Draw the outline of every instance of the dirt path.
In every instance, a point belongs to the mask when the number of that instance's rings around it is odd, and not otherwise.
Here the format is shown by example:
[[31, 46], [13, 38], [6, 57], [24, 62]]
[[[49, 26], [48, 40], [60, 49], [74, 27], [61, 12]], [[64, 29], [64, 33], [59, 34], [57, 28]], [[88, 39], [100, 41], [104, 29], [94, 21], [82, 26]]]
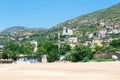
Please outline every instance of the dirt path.
[[120, 62], [98, 62], [100, 63], [95, 62], [92, 62], [88, 63], [45, 63], [41, 64], [43, 63], [37, 64], [0, 64], [0, 80], [120, 80]]

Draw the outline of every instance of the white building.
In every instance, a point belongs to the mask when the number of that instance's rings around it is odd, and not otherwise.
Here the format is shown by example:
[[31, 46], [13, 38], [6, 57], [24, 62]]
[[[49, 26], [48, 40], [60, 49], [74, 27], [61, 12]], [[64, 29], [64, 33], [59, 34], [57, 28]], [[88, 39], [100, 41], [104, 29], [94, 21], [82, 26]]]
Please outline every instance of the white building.
[[3, 45], [0, 45], [0, 54], [3, 50]]
[[77, 37], [70, 37], [69, 39], [68, 37], [68, 42], [71, 44], [76, 44], [77, 42]]
[[37, 41], [34, 40], [29, 43], [34, 44], [35, 44], [34, 51], [34, 53], [37, 52], [38, 48], [37, 50]]
[[105, 24], [102, 20], [100, 23], [101, 26], [105, 26]]
[[64, 26], [62, 35], [69, 35], [69, 36], [73, 35], [73, 30], [72, 30], [69, 28], [65, 27]]
[[90, 38], [93, 38], [93, 33], [87, 35], [89, 39]]
[[67, 41], [71, 47], [72, 48], [74, 48], [77, 43], [78, 45], [77, 37], [71, 37], [67, 39]]
[[114, 29], [110, 31], [106, 34], [116, 34], [120, 33], [120, 30]]
[[118, 29], [118, 33], [120, 33], [120, 29]]
[[106, 29], [113, 29], [113, 27], [109, 25], [108, 26], [107, 24]]
[[107, 31], [108, 30], [100, 30], [98, 33], [99, 40], [100, 39], [105, 38]]
[[118, 34], [120, 32], [116, 29], [114, 29], [112, 30], [114, 34]]

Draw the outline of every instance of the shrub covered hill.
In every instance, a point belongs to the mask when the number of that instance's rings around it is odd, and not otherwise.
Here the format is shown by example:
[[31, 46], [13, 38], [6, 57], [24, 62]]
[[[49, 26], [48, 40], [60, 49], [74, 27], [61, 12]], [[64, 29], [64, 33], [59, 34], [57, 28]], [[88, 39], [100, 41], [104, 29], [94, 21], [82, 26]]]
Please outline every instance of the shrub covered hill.
[[78, 37], [82, 35], [86, 35], [92, 33], [95, 35], [98, 34], [99, 31], [101, 30], [105, 30], [107, 26], [108, 27], [119, 27], [120, 29], [120, 3], [117, 4], [112, 6], [108, 8], [93, 12], [89, 14], [83, 15], [73, 19], [67, 21], [59, 24], [55, 26], [50, 29], [51, 32], [62, 31], [63, 29], [63, 27], [68, 27], [72, 29], [74, 33], [74, 35], [72, 35]]
[[51, 29], [55, 30], [53, 29], [61, 29], [61, 27], [65, 27], [63, 26], [69, 27], [73, 29], [74, 28], [83, 28], [87, 29], [85, 27], [89, 28], [90, 26], [90, 28], [94, 26], [94, 27], [98, 27], [100, 23], [100, 22], [104, 22], [108, 24], [108, 25], [111, 24], [120, 23], [120, 3], [118, 4], [117, 4], [113, 6], [106, 9], [101, 9], [103, 10], [96, 11], [92, 13], [84, 15], [78, 17], [67, 21], [57, 25], [58, 26], [55, 26]]
[[[0, 40], [1, 42], [12, 41], [19, 41], [24, 42], [33, 40], [37, 40], [41, 39], [46, 40], [44, 39], [49, 40], [57, 41], [57, 32], [60, 32], [62, 34], [63, 27], [67, 27], [72, 29], [73, 31], [73, 36], [74, 36], [78, 37], [78, 41], [81, 41], [83, 38], [83, 40], [87, 40], [87, 36], [90, 34], [93, 34], [94, 37], [98, 37], [100, 31], [103, 30], [103, 33], [105, 30], [105, 33], [106, 37], [104, 38], [119, 37], [120, 29], [120, 3], [117, 4], [112, 6], [108, 8], [93, 12], [89, 14], [83, 15], [73, 19], [69, 20], [68, 20], [53, 27], [49, 29], [35, 28], [27, 28], [19, 26], [14, 27], [10, 28], [7, 29], [1, 32], [0, 36]], [[109, 34], [112, 33], [114, 34]], [[62, 35], [61, 38], [62, 40]]]
[[28, 28], [21, 26], [13, 26], [15, 27], [8, 28], [0, 32], [0, 43], [5, 44], [3, 43], [12, 42], [26, 42], [27, 43], [33, 40], [38, 40], [45, 36], [47, 29], [41, 28]]

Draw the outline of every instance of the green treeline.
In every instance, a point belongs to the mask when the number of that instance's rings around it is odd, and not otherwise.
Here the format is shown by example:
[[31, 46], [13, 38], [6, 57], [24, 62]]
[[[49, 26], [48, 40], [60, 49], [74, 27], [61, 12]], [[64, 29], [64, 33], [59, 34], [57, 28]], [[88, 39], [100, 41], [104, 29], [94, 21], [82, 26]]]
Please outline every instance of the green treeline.
[[116, 39], [118, 40], [113, 40], [108, 44], [110, 45], [104, 45], [100, 47], [101, 46], [95, 45], [94, 46], [90, 45], [86, 46], [81, 44], [76, 45], [73, 49], [69, 47], [71, 46], [70, 45], [66, 43], [62, 45], [61, 45], [60, 49], [58, 49], [58, 45], [55, 43], [51, 41], [38, 41], [38, 49], [36, 53], [33, 52], [34, 48], [35, 45], [28, 43], [23, 43], [25, 44], [21, 43], [22, 44], [18, 43], [9, 43], [8, 45], [8, 43], [4, 45], [4, 47], [3, 51], [0, 56], [0, 58], [5, 59], [12, 59], [16, 61], [19, 56], [19, 55], [23, 54], [21, 55], [26, 55], [30, 58], [33, 57], [37, 58], [41, 63], [41, 56], [45, 54], [46, 56], [47, 54], [47, 58], [48, 62], [51, 62], [58, 61], [61, 55], [64, 56], [65, 56], [65, 60], [67, 61], [76, 62], [81, 61], [85, 62], [90, 60], [93, 59], [94, 54], [98, 54], [107, 53], [105, 54], [112, 53], [116, 53], [117, 50], [119, 53], [120, 45], [120, 39]]

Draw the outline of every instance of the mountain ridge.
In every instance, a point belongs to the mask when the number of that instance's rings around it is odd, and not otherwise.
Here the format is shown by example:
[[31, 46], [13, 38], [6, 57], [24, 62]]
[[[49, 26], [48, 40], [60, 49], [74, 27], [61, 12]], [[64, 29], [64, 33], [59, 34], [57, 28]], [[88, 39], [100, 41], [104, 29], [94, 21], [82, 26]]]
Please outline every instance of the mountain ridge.
[[[96, 22], [94, 21], [99, 21], [105, 19], [103, 20], [107, 20], [115, 17], [116, 18], [120, 16], [120, 9], [119, 11], [120, 7], [120, 3], [117, 4], [112, 6], [108, 8], [100, 10], [90, 13], [77, 17], [73, 19], [68, 20], [53, 27], [57, 27], [64, 26], [71, 27], [71, 25], [72, 24], [76, 24], [77, 27], [78, 26], [83, 25], [83, 24], [88, 22], [89, 23], [95, 24], [94, 23]], [[74, 26], [72, 26], [72, 27], [76, 27]]]
[[[120, 27], [120, 3], [117, 4], [112, 6], [108, 8], [96, 11], [85, 15], [79, 16], [75, 18], [71, 19], [56, 25], [51, 28], [47, 29], [41, 28], [31, 28], [21, 27], [17, 28], [20, 30], [16, 31], [16, 32], [22, 34], [20, 35], [24, 34], [21, 32], [28, 32], [33, 33], [30, 36], [30, 40], [34, 39], [40, 40], [38, 39], [40, 39], [47, 40], [45, 39], [50, 40], [57, 41], [57, 33], [60, 32], [62, 34], [63, 27], [67, 27], [72, 29], [74, 31], [73, 36], [78, 37], [79, 40], [78, 41], [81, 39], [80, 36], [83, 35], [85, 36], [92, 33], [92, 34], [97, 35], [98, 35], [99, 31], [102, 30], [106, 30], [106, 27], [111, 26], [111, 27], [116, 26]], [[14, 29], [16, 27], [11, 27], [13, 28], [8, 28], [8, 33], [13, 33], [15, 32]], [[17, 37], [19, 37], [18, 35]], [[32, 35], [32, 39], [31, 38]]]

